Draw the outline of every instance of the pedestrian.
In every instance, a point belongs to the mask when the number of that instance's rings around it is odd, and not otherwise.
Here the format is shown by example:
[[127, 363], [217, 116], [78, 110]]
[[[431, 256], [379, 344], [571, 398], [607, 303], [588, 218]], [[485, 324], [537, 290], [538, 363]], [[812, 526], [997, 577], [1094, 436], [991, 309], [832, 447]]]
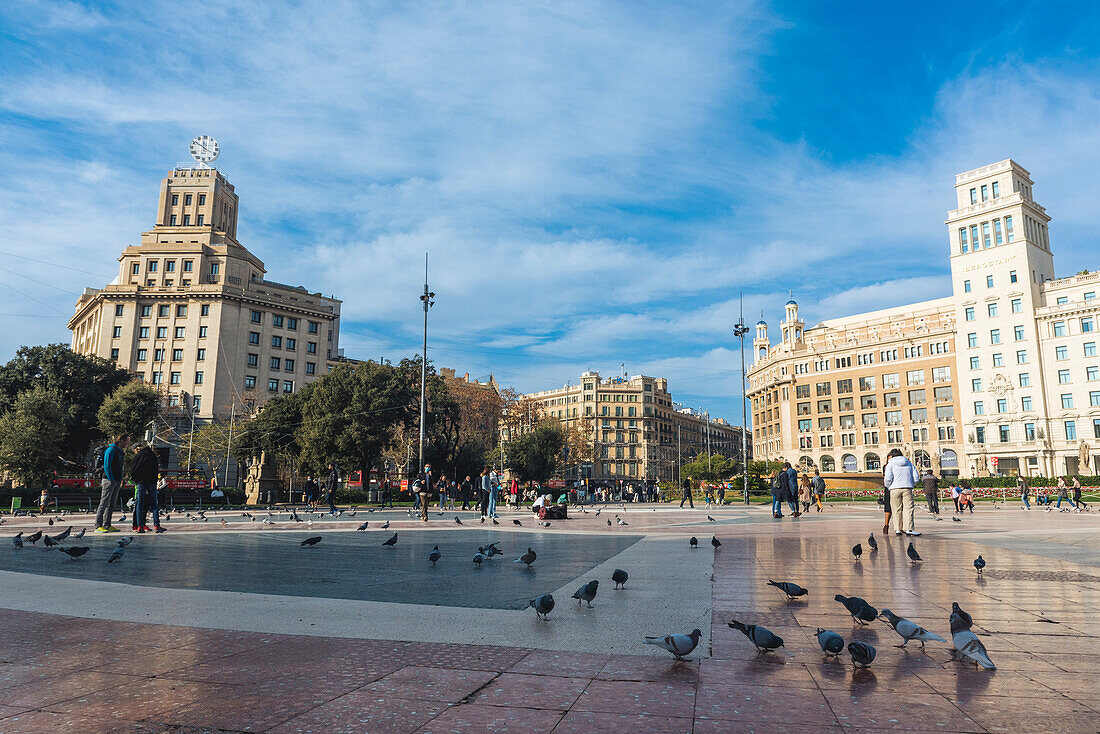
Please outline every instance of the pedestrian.
[[969, 483], [963, 482], [959, 498], [959, 503], [960, 513], [968, 509], [971, 514], [973, 514], [974, 506], [972, 491]]
[[518, 510], [519, 506], [519, 484], [516, 478], [512, 477], [509, 483], [509, 489], [510, 501], [513, 509]]
[[819, 470], [815, 469], [814, 477], [811, 479], [811, 483], [814, 499], [816, 502], [818, 512], [823, 511], [823, 501], [825, 497], [826, 489], [824, 480], [821, 476]]
[[1017, 488], [1019, 492], [1025, 509], [1030, 511], [1031, 507], [1029, 500], [1030, 489], [1024, 476], [1020, 475], [1017, 478]]
[[1082, 499], [1082, 486], [1078, 477], [1075, 477], [1073, 481], [1073, 500], [1078, 509], [1087, 509], [1087, 505]]
[[445, 475], [441, 474], [436, 481], [436, 486], [439, 492], [439, 511], [443, 512], [448, 501], [449, 497], [449, 482]]
[[473, 487], [471, 478], [468, 474], [460, 485], [459, 490], [460, 497], [462, 501], [462, 505], [461, 509], [465, 511], [469, 509], [469, 503], [472, 495]]
[[807, 514], [813, 499], [813, 494], [811, 482], [808, 475], [804, 473], [801, 478], [799, 484], [799, 496], [802, 506], [802, 512]]
[[[130, 476], [135, 485], [135, 503], [132, 526], [133, 531], [139, 533], [154, 532], [159, 533], [164, 531], [160, 524], [157, 485], [159, 470], [159, 462], [156, 452], [147, 444], [138, 442], [131, 464]], [[150, 509], [154, 525], [153, 530], [147, 526], [146, 520]]]
[[1067, 500], [1071, 506], [1075, 507], [1073, 500], [1068, 497], [1068, 488], [1066, 483], [1064, 477], [1059, 477], [1057, 486], [1058, 490], [1058, 500], [1055, 508], [1059, 508], [1063, 499]]
[[486, 466], [481, 472], [478, 489], [479, 493], [479, 507], [482, 520], [486, 517], [488, 510], [489, 495], [491, 488], [490, 469]]
[[499, 476], [495, 470], [490, 472], [489, 479], [489, 493], [487, 507], [487, 516], [491, 518], [497, 518], [496, 509], [497, 501], [500, 490]]
[[418, 478], [419, 484], [417, 490], [421, 519], [425, 524], [428, 520], [428, 506], [434, 486], [435, 478], [431, 468], [430, 463], [425, 463], [423, 470]]
[[955, 513], [959, 513], [961, 512], [959, 499], [962, 491], [960, 484], [957, 482], [951, 486], [951, 495], [955, 509]]
[[725, 505], [725, 494], [726, 488], [724, 482], [717, 484], [717, 493], [718, 505]]
[[797, 470], [794, 469], [789, 462], [784, 462], [782, 474], [785, 478], [785, 482], [782, 486], [783, 492], [783, 498], [787, 503], [793, 518], [797, 518], [801, 516], [801, 512], [798, 505], [798, 477]]
[[784, 492], [783, 488], [786, 482], [786, 473], [781, 469], [773, 478], [771, 483], [773, 518], [780, 519], [783, 517], [782, 510], [782, 503]]
[[692, 494], [693, 490], [693, 481], [691, 476], [685, 477], [682, 482], [682, 497], [680, 505], [681, 510], [683, 508], [684, 502], [688, 502], [691, 509], [694, 509], [693, 498]]
[[339, 485], [340, 478], [335, 464], [330, 464], [328, 478], [326, 482], [326, 497], [329, 507], [329, 514], [334, 516], [339, 513], [335, 504], [335, 495]]
[[924, 492], [929, 512], [935, 515], [939, 515], [938, 479], [929, 468], [922, 479]]
[[889, 528], [892, 515], [892, 510], [890, 494], [890, 490], [884, 486], [883, 496], [880, 502], [882, 504], [884, 513], [884, 523], [882, 532], [885, 537], [889, 532]]
[[890, 491], [890, 502], [894, 515], [895, 535], [920, 536], [920, 532], [915, 530], [914, 521], [914, 505], [913, 490], [919, 478], [916, 468], [896, 447], [888, 455], [888, 460], [884, 474], [884, 487]]
[[119, 532], [111, 524], [114, 506], [118, 499], [123, 477], [123, 463], [124, 452], [129, 444], [129, 436], [119, 435], [105, 450], [103, 456], [103, 466], [104, 478], [101, 483], [101, 497], [96, 516], [96, 532]]

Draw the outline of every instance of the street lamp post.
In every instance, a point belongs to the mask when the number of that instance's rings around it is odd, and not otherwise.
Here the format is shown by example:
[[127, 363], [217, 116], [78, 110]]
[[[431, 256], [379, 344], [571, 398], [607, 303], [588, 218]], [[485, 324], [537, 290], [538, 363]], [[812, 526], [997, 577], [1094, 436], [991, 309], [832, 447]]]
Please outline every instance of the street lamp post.
[[428, 280], [428, 254], [425, 253], [425, 280], [423, 294], [419, 297], [423, 305], [423, 333], [420, 406], [419, 435], [419, 461], [418, 470], [424, 466], [425, 421], [426, 415], [426, 353], [428, 312], [434, 301], [435, 293], [429, 291]]
[[747, 458], [747, 429], [746, 382], [744, 348], [744, 341], [749, 329], [744, 323], [743, 314], [743, 293], [741, 299], [741, 313], [740, 318], [734, 329], [734, 334], [740, 341], [742, 399], [743, 416], [742, 429], [742, 449], [744, 504], [750, 504]]

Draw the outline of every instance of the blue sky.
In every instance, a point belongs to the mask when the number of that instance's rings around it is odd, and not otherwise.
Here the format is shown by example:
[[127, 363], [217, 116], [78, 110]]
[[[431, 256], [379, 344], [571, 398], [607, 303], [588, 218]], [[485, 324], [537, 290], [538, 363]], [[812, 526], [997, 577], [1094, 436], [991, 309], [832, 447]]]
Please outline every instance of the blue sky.
[[558, 386], [589, 369], [668, 376], [676, 398], [739, 422], [739, 363], [730, 332], [742, 289], [750, 324], [763, 312], [774, 327], [792, 289], [808, 322], [948, 294], [945, 212], [953, 206], [953, 174], [1011, 156], [1033, 173], [1036, 197], [1053, 217], [1052, 240], [1060, 273], [1099, 267], [1093, 212], [1100, 193], [1100, 7], [1092, 3], [819, 3], [381, 2], [93, 3], [10, 0], [0, 7], [0, 359], [9, 359], [19, 344], [69, 340], [65, 324], [80, 290], [113, 278], [118, 252], [151, 226], [159, 182], [197, 133], [213, 134], [222, 144], [219, 166], [241, 195], [240, 240], [264, 261], [272, 280], [304, 284], [344, 299], [343, 345], [350, 356], [398, 358], [417, 350], [423, 253], [430, 250], [437, 305], [431, 314], [431, 357], [438, 363], [531, 391]]

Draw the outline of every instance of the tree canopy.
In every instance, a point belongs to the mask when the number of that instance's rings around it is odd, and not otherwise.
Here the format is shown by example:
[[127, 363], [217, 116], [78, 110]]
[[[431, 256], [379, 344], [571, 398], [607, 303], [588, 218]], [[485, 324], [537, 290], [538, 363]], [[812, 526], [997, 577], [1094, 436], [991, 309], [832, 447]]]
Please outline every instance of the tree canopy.
[[105, 399], [97, 412], [99, 429], [107, 437], [126, 435], [132, 438], [139, 438], [158, 414], [160, 395], [154, 388], [138, 380], [134, 380], [121, 386]]
[[738, 473], [739, 467], [737, 460], [716, 453], [710, 454], [704, 452], [699, 454], [690, 462], [681, 466], [680, 472], [681, 476], [686, 477], [690, 476], [697, 480], [708, 482], [718, 482], [727, 480]]
[[567, 437], [565, 431], [557, 421], [545, 421], [509, 441], [505, 447], [505, 465], [516, 477], [519, 481], [533, 481], [544, 482], [563, 465]]
[[0, 465], [7, 469], [20, 485], [34, 488], [45, 486], [53, 474], [64, 463], [61, 454], [65, 437], [63, 425], [62, 397], [58, 392], [39, 384], [18, 394], [8, 410], [0, 415]]

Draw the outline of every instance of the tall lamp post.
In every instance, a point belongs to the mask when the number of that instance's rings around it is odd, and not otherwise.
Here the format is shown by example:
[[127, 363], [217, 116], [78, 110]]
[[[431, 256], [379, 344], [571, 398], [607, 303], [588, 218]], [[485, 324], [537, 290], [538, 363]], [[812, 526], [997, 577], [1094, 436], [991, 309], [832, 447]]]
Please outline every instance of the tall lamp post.
[[743, 474], [744, 505], [750, 505], [749, 490], [749, 482], [747, 460], [747, 427], [746, 383], [744, 345], [744, 340], [749, 331], [748, 327], [744, 324], [743, 313], [743, 293], [741, 299], [741, 314], [738, 322], [734, 327], [734, 334], [740, 341], [742, 399], [743, 416], [742, 429], [742, 452]]
[[428, 280], [428, 254], [425, 253], [425, 280], [423, 294], [419, 297], [423, 305], [424, 320], [423, 325], [423, 335], [420, 406], [419, 435], [419, 459], [418, 472], [424, 465], [425, 420], [426, 414], [426, 353], [428, 312], [434, 301], [435, 293], [429, 291]]

